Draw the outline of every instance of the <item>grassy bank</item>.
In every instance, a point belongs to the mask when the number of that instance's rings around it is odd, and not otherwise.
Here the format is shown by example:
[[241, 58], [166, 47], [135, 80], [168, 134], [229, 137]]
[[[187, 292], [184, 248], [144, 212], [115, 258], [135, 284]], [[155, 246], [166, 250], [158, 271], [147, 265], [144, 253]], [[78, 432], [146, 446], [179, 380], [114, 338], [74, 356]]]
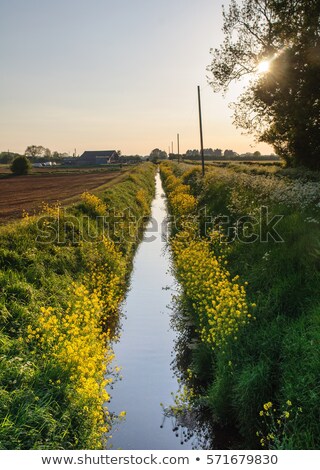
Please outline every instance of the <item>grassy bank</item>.
[[[46, 207], [42, 215], [35, 217], [25, 217], [22, 221], [1, 227], [0, 256], [0, 449], [95, 449], [103, 447], [112, 424], [112, 418], [104, 405], [109, 399], [107, 387], [116, 372], [112, 363], [113, 355], [110, 342], [116, 332], [119, 304], [123, 298], [134, 252], [144, 221], [143, 216], [148, 215], [154, 192], [155, 167], [151, 164], [144, 164], [128, 173], [123, 181], [107, 189], [99, 197], [85, 192], [79, 203], [64, 211], [58, 206]], [[133, 217], [139, 222], [132, 225]]]
[[[176, 275], [182, 286], [181, 307], [189, 322], [187, 330], [195, 346], [185, 354], [189, 369], [183, 380], [193, 391], [193, 405], [203, 407], [216, 430], [231, 429], [235, 438], [231, 446], [242, 448], [310, 449], [319, 448], [319, 388], [320, 294], [319, 236], [320, 232], [320, 192], [316, 174], [314, 179], [299, 171], [279, 174], [266, 170], [216, 167], [208, 170], [205, 179], [200, 178], [200, 168], [173, 164], [163, 164], [162, 173], [172, 213], [178, 218], [172, 243]], [[179, 201], [189, 201], [185, 208]]]

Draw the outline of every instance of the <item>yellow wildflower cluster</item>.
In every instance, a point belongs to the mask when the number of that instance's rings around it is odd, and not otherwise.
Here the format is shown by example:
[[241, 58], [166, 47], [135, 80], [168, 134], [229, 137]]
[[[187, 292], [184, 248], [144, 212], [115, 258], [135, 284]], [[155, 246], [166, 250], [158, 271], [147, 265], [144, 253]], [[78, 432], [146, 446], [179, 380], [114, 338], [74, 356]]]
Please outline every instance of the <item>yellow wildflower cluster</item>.
[[198, 323], [198, 331], [203, 342], [210, 343], [213, 347], [222, 345], [230, 336], [236, 340], [239, 328], [248, 323], [250, 316], [246, 299], [245, 288], [238, 283], [238, 277], [231, 279], [230, 274], [225, 267], [221, 257], [216, 257], [210, 250], [209, 241], [200, 239], [192, 240], [179, 236], [172, 239], [172, 247], [178, 279], [183, 286], [185, 294], [192, 302]]
[[303, 413], [301, 407], [294, 409], [291, 400], [287, 400], [285, 405], [281, 406], [279, 410], [275, 408], [272, 402], [268, 402], [263, 405], [263, 409], [259, 411], [259, 415], [263, 420], [263, 425], [264, 431], [257, 431], [256, 434], [259, 438], [261, 447], [265, 447], [267, 446], [271, 449], [279, 449], [283, 440], [285, 440], [288, 433], [288, 426], [291, 419], [296, 419], [299, 413]]
[[267, 402], [269, 403], [265, 403], [263, 406], [264, 410], [267, 411], [271, 409], [272, 407], [272, 402]]
[[173, 214], [178, 217], [188, 216], [194, 212], [197, 206], [197, 201], [195, 197], [190, 194], [190, 186], [182, 183], [182, 179], [177, 177], [173, 174], [171, 166], [166, 162], [161, 164], [161, 173], [164, 181], [164, 185], [167, 192], [167, 195], [170, 207]]
[[174, 192], [170, 197], [168, 197], [171, 208], [174, 215], [181, 216], [186, 216], [192, 213], [196, 208], [196, 200], [194, 196], [186, 193], [181, 193], [183, 192], [178, 193]]
[[60, 216], [61, 208], [61, 204], [58, 200], [56, 203], [50, 205], [50, 204], [46, 202], [42, 202], [41, 211], [43, 214], [56, 218]]
[[150, 206], [147, 195], [146, 191], [143, 189], [139, 189], [136, 194], [136, 199], [138, 203], [141, 207], [144, 215], [148, 215], [150, 211]]
[[100, 198], [95, 195], [88, 192], [84, 192], [81, 196], [82, 203], [89, 214], [96, 217], [99, 216], [105, 216], [106, 214], [106, 206]]
[[163, 409], [164, 415], [168, 417], [172, 417], [173, 416], [178, 417], [188, 412], [192, 411], [193, 407], [193, 403], [196, 395], [191, 385], [181, 384], [181, 380], [177, 380], [180, 385], [179, 391], [175, 393], [171, 392], [171, 395], [173, 399], [174, 403], [173, 405], [166, 406], [162, 403], [159, 404]]
[[[216, 256], [211, 248], [212, 239], [202, 239], [196, 236], [194, 227], [190, 224], [182, 223], [180, 232], [172, 240], [172, 247], [177, 277], [183, 287], [185, 295], [192, 303], [197, 320], [199, 334], [203, 342], [208, 343], [214, 347], [223, 345], [230, 337], [236, 340], [239, 329], [247, 323], [251, 317], [247, 305], [245, 288], [238, 281], [238, 276], [232, 279], [226, 268], [223, 256]], [[196, 198], [190, 194], [190, 186], [181, 183], [180, 179], [172, 175], [172, 166], [166, 163], [161, 166], [161, 171], [168, 194], [169, 203], [174, 214], [185, 215], [192, 213], [196, 206]]]
[[174, 195], [181, 194], [190, 194], [190, 186], [187, 185], [180, 182], [180, 179], [178, 179], [178, 181], [174, 188], [173, 189], [170, 193], [170, 196], [174, 194]]
[[174, 405], [170, 407], [172, 414], [177, 415], [181, 413], [183, 413], [187, 411], [192, 411], [193, 403], [195, 396], [196, 396], [194, 391], [192, 387], [184, 385], [182, 385], [180, 389], [176, 394], [172, 394], [174, 401]]
[[23, 208], [22, 214], [22, 218], [25, 222], [29, 222], [30, 218], [30, 216], [29, 212], [24, 209]]
[[161, 163], [161, 172], [165, 179], [165, 185], [168, 192], [173, 191], [175, 187], [177, 187], [180, 183], [181, 185], [181, 180], [174, 175], [171, 171], [171, 167], [170, 169], [164, 162], [162, 165]]
[[[32, 342], [36, 341], [41, 352], [43, 361], [53, 362], [59, 369], [66, 372], [69, 378], [67, 388], [67, 398], [72, 406], [76, 406], [86, 423], [86, 428], [91, 429], [90, 442], [90, 448], [101, 447], [101, 435], [109, 431], [111, 421], [108, 411], [102, 406], [110, 398], [105, 388], [113, 379], [104, 379], [105, 374], [113, 359], [114, 355], [112, 349], [109, 344], [112, 334], [108, 325], [116, 314], [118, 305], [123, 297], [123, 277], [125, 273], [125, 265], [119, 252], [112, 241], [104, 239], [105, 249], [108, 254], [106, 263], [99, 267], [95, 264], [91, 266], [91, 272], [86, 275], [81, 283], [75, 282], [70, 286], [70, 300], [65, 309], [50, 307], [41, 307], [41, 313], [35, 326], [28, 326], [27, 342]], [[114, 263], [118, 263], [117, 275], [113, 273]]]

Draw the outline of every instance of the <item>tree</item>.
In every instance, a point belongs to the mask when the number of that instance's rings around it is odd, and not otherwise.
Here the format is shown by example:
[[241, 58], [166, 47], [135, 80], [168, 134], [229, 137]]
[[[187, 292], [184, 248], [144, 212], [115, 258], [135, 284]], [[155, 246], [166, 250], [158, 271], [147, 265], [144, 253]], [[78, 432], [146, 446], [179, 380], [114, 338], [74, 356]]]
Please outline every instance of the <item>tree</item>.
[[34, 157], [39, 157], [43, 156], [46, 150], [43, 146], [30, 145], [32, 146], [28, 146], [25, 152], [26, 157], [27, 156]]
[[215, 149], [213, 152], [215, 157], [222, 157], [222, 149]]
[[302, 164], [311, 168], [320, 168], [320, 86], [320, 0], [245, 0], [239, 5], [235, 0], [231, 0], [228, 11], [223, 11], [224, 27], [224, 41], [219, 48], [211, 51], [213, 57], [212, 62], [208, 69], [212, 74], [210, 81], [214, 91], [226, 91], [231, 83], [247, 75], [252, 79], [237, 102], [233, 104], [234, 110], [234, 123], [249, 133], [254, 133], [259, 141], [271, 144], [278, 155], [285, 159], [289, 166]]
[[44, 157], [48, 159], [50, 159], [52, 156], [51, 150], [49, 148], [45, 148], [43, 154]]
[[224, 152], [224, 157], [227, 158], [233, 158], [238, 155], [237, 154], [237, 153], [232, 150], [226, 149]]
[[160, 160], [167, 159], [167, 157], [168, 157], [166, 152], [157, 148], [155, 149], [153, 149], [150, 154], [150, 159], [151, 161], [155, 161]]
[[23, 175], [28, 174], [31, 168], [31, 165], [29, 159], [25, 156], [17, 156], [19, 157], [15, 158], [11, 164], [10, 168], [12, 172], [16, 175]]
[[20, 154], [7, 151], [8, 152], [0, 152], [0, 163], [5, 164], [11, 163], [16, 157], [20, 156]]
[[198, 149], [191, 150], [190, 149], [186, 151], [186, 155], [187, 159], [189, 157], [200, 157], [200, 153]]
[[204, 149], [204, 156], [209, 157], [213, 157], [214, 155], [213, 149], [211, 148], [207, 148], [209, 149]]

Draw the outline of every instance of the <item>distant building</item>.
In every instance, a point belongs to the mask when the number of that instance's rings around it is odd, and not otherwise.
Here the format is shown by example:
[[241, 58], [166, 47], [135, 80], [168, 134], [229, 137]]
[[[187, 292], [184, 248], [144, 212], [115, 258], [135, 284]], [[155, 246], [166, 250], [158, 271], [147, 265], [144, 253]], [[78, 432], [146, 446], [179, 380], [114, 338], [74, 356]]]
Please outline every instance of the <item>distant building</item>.
[[117, 151], [113, 150], [107, 150], [103, 151], [85, 151], [77, 160], [77, 164], [90, 165], [101, 165], [106, 164], [115, 163], [119, 161], [119, 155]]

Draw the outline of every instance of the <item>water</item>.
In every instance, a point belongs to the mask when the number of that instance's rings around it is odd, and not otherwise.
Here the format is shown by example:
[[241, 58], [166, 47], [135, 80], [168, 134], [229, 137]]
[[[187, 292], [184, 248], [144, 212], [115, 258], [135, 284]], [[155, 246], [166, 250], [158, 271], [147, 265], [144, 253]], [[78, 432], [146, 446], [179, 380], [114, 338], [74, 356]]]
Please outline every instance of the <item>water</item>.
[[[160, 402], [167, 406], [173, 404], [171, 392], [175, 393], [178, 389], [178, 383], [171, 369], [172, 355], [175, 337], [175, 333], [170, 327], [170, 310], [167, 306], [171, 303], [172, 288], [175, 282], [170, 272], [170, 261], [165, 243], [161, 238], [161, 226], [167, 215], [166, 204], [160, 178], [157, 173], [156, 180], [156, 195], [152, 205], [152, 217], [135, 257], [130, 289], [123, 308], [126, 317], [123, 322], [120, 342], [115, 345], [115, 354], [117, 363], [122, 369], [123, 380], [115, 384], [109, 409], [116, 413], [126, 410], [127, 418], [113, 429], [111, 443], [115, 449], [134, 450], [161, 450], [190, 449], [192, 445], [191, 440], [181, 445], [181, 434], [183, 430], [179, 429], [178, 438], [173, 430], [170, 418], [165, 420], [163, 428], [163, 412]], [[156, 224], [159, 229], [154, 233]]]

